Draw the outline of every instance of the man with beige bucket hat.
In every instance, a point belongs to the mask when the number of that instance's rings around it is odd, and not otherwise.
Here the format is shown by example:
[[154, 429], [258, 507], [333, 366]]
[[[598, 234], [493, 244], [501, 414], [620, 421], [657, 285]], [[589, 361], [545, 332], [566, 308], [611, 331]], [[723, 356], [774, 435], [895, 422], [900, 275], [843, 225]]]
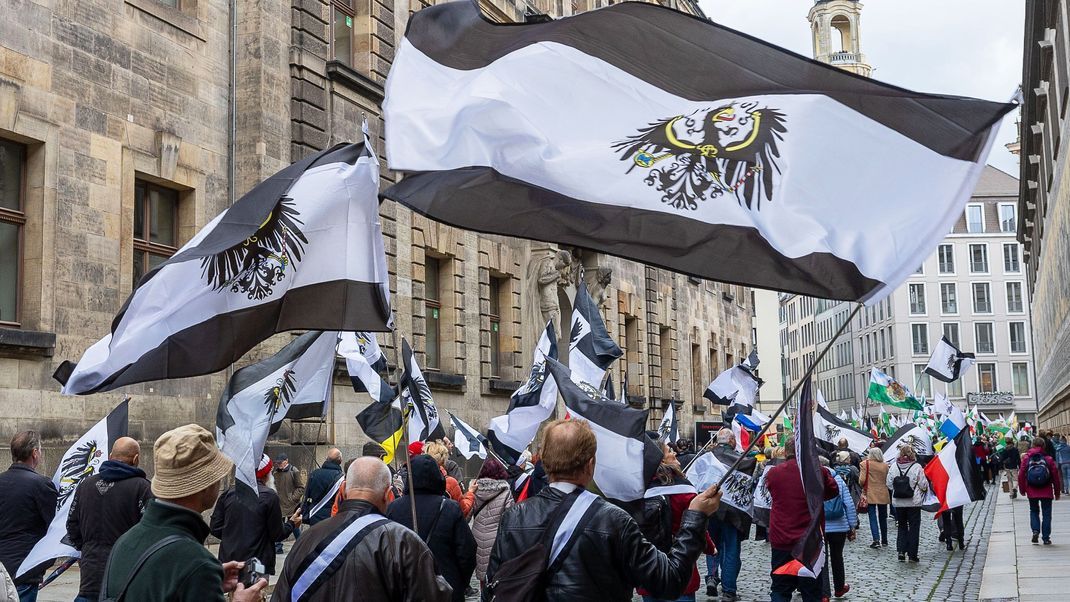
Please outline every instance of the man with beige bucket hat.
[[140, 523], [132, 528], [116, 542], [109, 558], [102, 587], [102, 599], [118, 599], [122, 591], [124, 600], [144, 602], [181, 601], [196, 602], [223, 601], [225, 593], [233, 592], [233, 601], [240, 602], [260, 600], [267, 581], [262, 579], [248, 589], [238, 583], [238, 573], [244, 563], [236, 562], [221, 563], [203, 546], [210, 529], [200, 514], [215, 505], [220, 489], [220, 482], [233, 468], [232, 462], [220, 452], [211, 433], [198, 425], [191, 424], [176, 428], [161, 435], [154, 444], [154, 474], [150, 488], [155, 497], [146, 510]]

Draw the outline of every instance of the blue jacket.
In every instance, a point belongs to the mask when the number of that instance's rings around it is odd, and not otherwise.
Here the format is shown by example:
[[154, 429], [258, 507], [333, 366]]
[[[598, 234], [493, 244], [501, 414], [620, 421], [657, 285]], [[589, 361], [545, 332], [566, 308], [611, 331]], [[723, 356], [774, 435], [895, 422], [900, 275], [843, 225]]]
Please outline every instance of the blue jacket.
[[827, 467], [825, 469], [829, 471], [833, 476], [839, 489], [840, 496], [845, 507], [845, 511], [844, 515], [838, 519], [829, 519], [826, 515], [825, 524], [825, 531], [831, 533], [845, 533], [851, 530], [857, 523], [857, 514], [854, 502], [850, 494], [847, 486], [839, 476], [831, 469]]
[[1055, 460], [1059, 464], [1070, 463], [1070, 445], [1060, 442], [1054, 443], [1056, 454]]

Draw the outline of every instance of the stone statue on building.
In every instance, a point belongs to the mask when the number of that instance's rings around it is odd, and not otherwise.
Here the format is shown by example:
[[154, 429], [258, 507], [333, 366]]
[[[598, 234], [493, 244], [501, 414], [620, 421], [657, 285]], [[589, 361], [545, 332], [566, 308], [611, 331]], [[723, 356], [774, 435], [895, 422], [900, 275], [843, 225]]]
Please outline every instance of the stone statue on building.
[[608, 296], [608, 289], [612, 279], [612, 269], [607, 267], [597, 267], [595, 281], [590, 288], [590, 294], [597, 307], [601, 308], [604, 307]]
[[539, 295], [539, 305], [542, 316], [543, 322], [554, 321], [556, 325], [560, 312], [560, 307], [558, 295], [558, 286], [567, 286], [572, 278], [572, 256], [568, 251], [561, 250], [550, 252], [540, 260], [537, 269], [537, 280]]

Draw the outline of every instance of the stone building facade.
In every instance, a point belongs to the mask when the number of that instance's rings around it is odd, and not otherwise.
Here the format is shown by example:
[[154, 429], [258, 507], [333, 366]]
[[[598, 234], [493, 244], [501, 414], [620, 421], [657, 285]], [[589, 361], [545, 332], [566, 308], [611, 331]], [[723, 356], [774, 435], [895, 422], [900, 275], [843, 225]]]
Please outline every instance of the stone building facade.
[[1070, 15], [1067, 3], [1053, 0], [1031, 0], [1026, 3], [1020, 132], [1020, 170], [1018, 240], [1022, 243], [1034, 330], [1039, 427], [1070, 434], [1070, 327], [1070, 272], [1066, 268], [1070, 255], [1070, 185], [1065, 181], [1070, 155], [1060, 141], [1070, 127], [1066, 109], [1070, 93]]
[[[0, 21], [0, 355], [0, 439], [26, 427], [41, 430], [51, 459], [129, 393], [131, 397], [131, 434], [146, 443], [175, 425], [191, 422], [213, 427], [218, 397], [233, 369], [268, 356], [293, 335], [283, 334], [265, 342], [230, 369], [214, 375], [126, 387], [116, 392], [64, 398], [50, 375], [63, 359], [74, 359], [104, 334], [140, 274], [166, 257], [254, 184], [306, 154], [340, 141], [359, 139], [363, 117], [381, 153], [383, 83], [409, 14], [427, 4], [405, 0], [286, 0], [279, 2], [204, 0], [2, 0], [6, 17]], [[482, 235], [435, 223], [389, 201], [381, 209], [398, 330], [411, 340], [440, 407], [479, 427], [507, 407], [509, 395], [527, 369], [546, 314], [539, 295], [556, 294], [556, 312], [567, 320], [577, 279], [583, 277], [594, 290], [611, 277], [600, 296], [607, 325], [626, 354], [610, 371], [617, 385], [627, 371], [630, 402], [651, 409], [651, 425], [656, 424], [668, 400], [679, 402], [685, 433], [693, 420], [711, 416], [700, 394], [717, 372], [745, 357], [754, 346], [750, 289], [694, 279], [619, 258], [532, 241]], [[269, 447], [308, 456], [328, 442], [353, 453], [366, 439], [353, 418], [370, 400], [352, 391], [340, 368], [328, 420], [285, 424]], [[554, 16], [596, 8], [604, 3], [489, 0], [482, 5], [489, 18], [508, 23], [542, 13]], [[551, 270], [557, 252], [564, 251], [573, 266], [547, 289], [538, 279]], [[667, 0], [674, 7], [700, 15], [693, 2]], [[393, 364], [393, 342], [387, 333], [378, 337]], [[398, 179], [384, 164], [383, 186]]]

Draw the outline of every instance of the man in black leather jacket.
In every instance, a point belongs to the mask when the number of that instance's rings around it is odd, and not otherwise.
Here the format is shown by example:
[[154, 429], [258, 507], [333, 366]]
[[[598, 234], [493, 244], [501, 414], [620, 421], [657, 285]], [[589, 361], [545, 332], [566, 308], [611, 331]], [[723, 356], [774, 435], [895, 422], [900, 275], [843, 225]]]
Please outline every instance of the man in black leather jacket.
[[[708, 518], [719, 506], [721, 493], [711, 488], [693, 499], [682, 517], [675, 541], [667, 554], [661, 552], [643, 536], [634, 520], [623, 510], [600, 499], [592, 507], [593, 514], [560, 567], [546, 582], [546, 600], [557, 600], [602, 602], [631, 600], [634, 587], [642, 587], [658, 599], [676, 599], [691, 577], [693, 567], [705, 543], [705, 529]], [[591, 481], [594, 476], [596, 444], [595, 436], [586, 422], [577, 420], [558, 420], [549, 424], [543, 433], [542, 460], [551, 484], [537, 495], [509, 509], [502, 518], [487, 570], [487, 584], [493, 584], [496, 571], [503, 560], [513, 558], [542, 540], [544, 528], [561, 500], [569, 493]], [[489, 600], [489, 591], [484, 591], [484, 599]]]

